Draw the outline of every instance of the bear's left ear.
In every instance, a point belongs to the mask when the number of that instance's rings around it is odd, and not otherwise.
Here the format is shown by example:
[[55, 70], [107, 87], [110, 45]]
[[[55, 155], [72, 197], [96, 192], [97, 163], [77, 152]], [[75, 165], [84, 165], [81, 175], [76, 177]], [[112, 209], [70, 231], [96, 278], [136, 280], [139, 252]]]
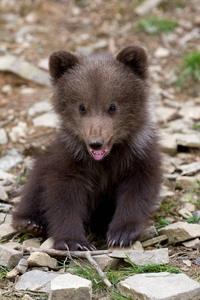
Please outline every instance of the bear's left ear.
[[117, 54], [116, 58], [118, 61], [131, 68], [132, 71], [138, 76], [143, 79], [147, 78], [148, 76], [148, 58], [146, 53], [144, 49], [140, 47], [136, 46], [130, 46], [126, 48], [125, 48]]
[[55, 52], [50, 56], [49, 61], [49, 70], [50, 76], [54, 79], [56, 79], [62, 76], [69, 68], [73, 68], [79, 61], [78, 57], [73, 54], [69, 52], [63, 51], [57, 51], [59, 52]]

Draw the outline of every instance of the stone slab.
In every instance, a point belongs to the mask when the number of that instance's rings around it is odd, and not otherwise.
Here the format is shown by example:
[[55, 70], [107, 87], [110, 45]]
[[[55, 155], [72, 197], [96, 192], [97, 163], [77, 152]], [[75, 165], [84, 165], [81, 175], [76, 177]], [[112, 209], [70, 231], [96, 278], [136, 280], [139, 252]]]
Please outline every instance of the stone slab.
[[36, 270], [32, 270], [34, 271], [27, 272], [21, 276], [15, 286], [15, 290], [27, 290], [35, 292], [41, 292], [48, 293], [50, 290], [50, 284], [53, 279], [62, 275], [55, 273], [51, 272], [47, 272]]
[[67, 273], [62, 275], [58, 278], [58, 277], [51, 281], [51, 285], [49, 297], [49, 300], [57, 300], [64, 299], [77, 300], [79, 299], [84, 300], [88, 300], [92, 299], [92, 282], [88, 280], [75, 275], [69, 274], [71, 273]]
[[143, 300], [199, 300], [200, 292], [200, 283], [197, 282], [191, 279], [185, 274], [173, 274], [166, 272], [159, 273], [153, 273], [139, 274], [129, 277], [125, 280], [120, 282], [117, 287], [122, 295], [128, 298], [132, 296], [132, 299]]
[[22, 254], [20, 252], [8, 247], [1, 245], [0, 246], [0, 265], [5, 266], [9, 268], [12, 268], [16, 266], [21, 258], [22, 258]]
[[199, 237], [200, 237], [200, 225], [198, 224], [190, 224], [186, 222], [178, 222], [171, 224], [159, 230], [159, 234], [166, 234], [168, 237], [168, 243], [172, 244], [175, 243], [193, 239]]

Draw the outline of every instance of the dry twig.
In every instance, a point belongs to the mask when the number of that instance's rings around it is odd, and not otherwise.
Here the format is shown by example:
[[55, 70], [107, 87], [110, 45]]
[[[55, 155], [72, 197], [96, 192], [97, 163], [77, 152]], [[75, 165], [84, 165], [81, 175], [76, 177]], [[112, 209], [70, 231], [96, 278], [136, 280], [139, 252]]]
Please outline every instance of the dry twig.
[[[91, 265], [97, 272], [104, 282], [109, 288], [112, 286], [110, 282], [107, 278], [103, 271], [101, 270], [99, 266], [96, 262], [96, 261], [91, 257], [95, 255], [106, 254], [113, 252], [109, 250], [103, 250], [95, 251], [89, 252], [91, 251], [63, 251], [52, 249], [41, 249], [29, 247], [19, 246], [18, 246], [14, 249], [21, 250], [24, 252], [41, 252], [46, 253], [51, 256], [54, 257], [67, 257], [70, 259], [71, 259], [77, 264], [72, 257], [84, 258], [88, 260]], [[84, 268], [82, 267], [81, 267], [82, 269]]]

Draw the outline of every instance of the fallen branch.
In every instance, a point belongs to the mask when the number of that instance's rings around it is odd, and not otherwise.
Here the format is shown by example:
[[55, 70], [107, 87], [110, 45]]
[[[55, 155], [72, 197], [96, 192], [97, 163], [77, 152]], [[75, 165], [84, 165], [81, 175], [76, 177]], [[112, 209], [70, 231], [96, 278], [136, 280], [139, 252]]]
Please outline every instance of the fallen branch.
[[108, 280], [106, 276], [97, 263], [92, 257], [91, 254], [93, 252], [89, 252], [85, 251], [85, 258], [89, 261], [92, 266], [97, 272], [107, 286], [110, 288], [112, 285], [109, 280]]
[[85, 253], [89, 253], [88, 252], [93, 256], [93, 255], [97, 255], [108, 254], [112, 252], [111, 250], [105, 250], [89, 251], [67, 251], [52, 249], [46, 249], [30, 247], [26, 247], [20, 245], [15, 247], [16, 250], [22, 250], [22, 251], [31, 253], [32, 252], [41, 252], [46, 253], [52, 257], [65, 257], [70, 255], [75, 256], [81, 258], [85, 258]]
[[111, 250], [107, 250], [89, 251], [64, 251], [52, 249], [41, 249], [29, 247], [19, 246], [15, 247], [16, 250], [21, 250], [24, 252], [30, 252], [28, 253], [35, 252], [40, 252], [45, 253], [51, 256], [52, 257], [66, 257], [73, 260], [72, 257], [84, 258], [88, 260], [91, 265], [96, 271], [102, 279], [106, 285], [110, 288], [112, 285], [104, 273], [96, 262], [92, 257], [92, 256], [96, 255], [107, 254], [112, 252]]

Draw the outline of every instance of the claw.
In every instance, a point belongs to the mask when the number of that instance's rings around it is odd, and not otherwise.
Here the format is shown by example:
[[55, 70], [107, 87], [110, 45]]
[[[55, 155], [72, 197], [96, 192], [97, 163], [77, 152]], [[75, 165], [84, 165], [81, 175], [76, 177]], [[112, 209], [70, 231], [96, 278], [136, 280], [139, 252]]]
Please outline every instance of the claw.
[[122, 242], [121, 240], [120, 247], [121, 248], [122, 248], [124, 244], [123, 240]]
[[130, 248], [133, 244], [131, 240], [129, 244], [130, 246]]
[[31, 221], [28, 221], [28, 225], [32, 224], [31, 223]]
[[96, 248], [93, 244], [90, 248], [92, 251], [96, 251]]
[[67, 244], [65, 243], [64, 242], [64, 246], [67, 250], [68, 252], [69, 250], [69, 248]]
[[79, 249], [83, 250], [83, 248], [80, 244], [76, 244], [77, 248], [81, 248]]
[[81, 247], [84, 249], [82, 250], [89, 251], [89, 249], [85, 246]]
[[112, 247], [111, 246], [112, 240], [108, 242], [108, 248]]
[[112, 248], [115, 244], [117, 242], [114, 240], [111, 245]]

